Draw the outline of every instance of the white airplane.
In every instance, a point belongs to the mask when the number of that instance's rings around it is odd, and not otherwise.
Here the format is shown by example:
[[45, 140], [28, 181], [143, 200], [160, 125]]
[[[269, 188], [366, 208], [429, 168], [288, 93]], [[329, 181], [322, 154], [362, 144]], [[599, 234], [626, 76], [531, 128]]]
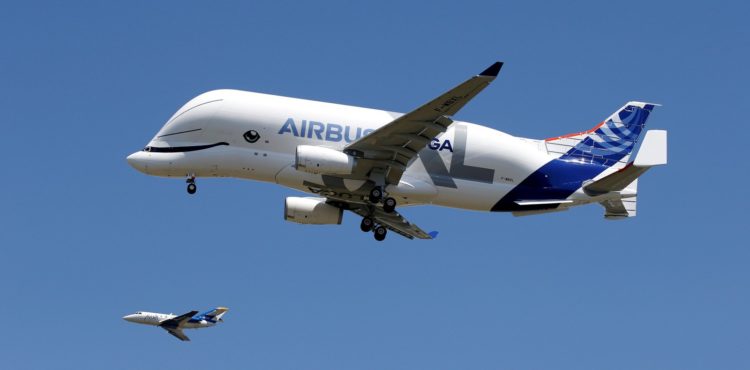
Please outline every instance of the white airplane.
[[215, 325], [219, 322], [223, 322], [222, 316], [229, 310], [225, 307], [218, 307], [209, 311], [199, 314], [198, 311], [191, 311], [182, 315], [167, 314], [141, 311], [122, 317], [127, 321], [142, 324], [157, 326], [162, 328], [172, 335], [183, 341], [191, 341], [183, 332], [183, 329], [194, 329], [210, 327]]
[[187, 178], [187, 193], [196, 193], [196, 177], [231, 177], [270, 182], [316, 195], [312, 197], [286, 197], [284, 214], [285, 220], [305, 224], [341, 224], [344, 209], [362, 216], [361, 230], [373, 232], [376, 240], [384, 240], [388, 229], [408, 238], [432, 239], [438, 234], [424, 231], [395, 211], [396, 205], [403, 206], [428, 204], [482, 211], [508, 211], [518, 216], [567, 210], [574, 206], [592, 203], [601, 203], [609, 220], [636, 216], [637, 178], [650, 168], [667, 162], [667, 131], [648, 130], [634, 161], [628, 162], [654, 104], [630, 101], [590, 130], [541, 140], [516, 137], [484, 126], [455, 120], [452, 116], [497, 77], [502, 65], [499, 61], [484, 71], [409, 113], [400, 113], [235, 90], [215, 90], [196, 96], [172, 116], [145, 148], [126, 157], [131, 166], [148, 175]]

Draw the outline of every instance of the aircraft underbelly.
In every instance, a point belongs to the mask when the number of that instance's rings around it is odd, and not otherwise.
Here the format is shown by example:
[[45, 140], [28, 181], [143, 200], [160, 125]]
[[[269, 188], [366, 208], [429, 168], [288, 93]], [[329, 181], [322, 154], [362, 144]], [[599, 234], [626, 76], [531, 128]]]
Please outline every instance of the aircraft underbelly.
[[248, 179], [267, 182], [275, 182], [276, 174], [285, 168], [293, 165], [295, 159], [291, 156], [276, 152], [257, 149], [235, 148], [229, 149], [225, 159], [222, 161], [220, 173], [224, 176]]
[[489, 211], [495, 203], [509, 192], [513, 187], [513, 185], [498, 183], [485, 183], [463, 180], [455, 180], [456, 188], [438, 188], [438, 194], [431, 203], [433, 204], [448, 207], [482, 211]]

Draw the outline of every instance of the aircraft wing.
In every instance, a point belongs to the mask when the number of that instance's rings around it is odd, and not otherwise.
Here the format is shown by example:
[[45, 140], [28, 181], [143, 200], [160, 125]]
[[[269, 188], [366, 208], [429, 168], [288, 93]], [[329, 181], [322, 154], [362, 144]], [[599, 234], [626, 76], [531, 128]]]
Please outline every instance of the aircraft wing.
[[448, 117], [457, 112], [491, 82], [496, 78], [503, 64], [502, 62], [496, 62], [484, 71], [420, 107], [398, 118], [350, 144], [343, 151], [358, 158], [372, 159], [366, 163], [373, 168], [381, 168], [385, 174], [387, 184], [397, 184], [411, 159], [439, 134], [446, 131], [448, 126], [454, 121]]
[[190, 341], [189, 337], [186, 336], [182, 330], [182, 329], [178, 328], [166, 327], [161, 327], [164, 329], [170, 334], [174, 336], [182, 341]]
[[[385, 212], [380, 205], [377, 206], [368, 204], [358, 203], [351, 203], [347, 202], [344, 208], [364, 217], [371, 217], [376, 223], [384, 226], [388, 229], [397, 233], [409, 239], [433, 239], [437, 236], [437, 232], [428, 233], [424, 231], [416, 225], [411, 223], [396, 211], [389, 213]], [[335, 201], [337, 204], [341, 201]]]
[[159, 325], [163, 327], [168, 330], [171, 328], [177, 328], [183, 324], [186, 321], [190, 319], [198, 313], [198, 311], [191, 311], [184, 314], [173, 318], [162, 321]]

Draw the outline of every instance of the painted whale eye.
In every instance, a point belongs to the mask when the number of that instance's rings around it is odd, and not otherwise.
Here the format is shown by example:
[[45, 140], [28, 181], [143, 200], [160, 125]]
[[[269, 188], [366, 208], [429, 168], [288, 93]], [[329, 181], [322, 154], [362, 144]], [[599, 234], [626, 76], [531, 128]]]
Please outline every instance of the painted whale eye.
[[254, 143], [258, 141], [260, 137], [259, 133], [258, 132], [254, 130], [249, 130], [251, 131], [248, 131], [243, 135], [245, 140], [249, 142], [250, 143]]

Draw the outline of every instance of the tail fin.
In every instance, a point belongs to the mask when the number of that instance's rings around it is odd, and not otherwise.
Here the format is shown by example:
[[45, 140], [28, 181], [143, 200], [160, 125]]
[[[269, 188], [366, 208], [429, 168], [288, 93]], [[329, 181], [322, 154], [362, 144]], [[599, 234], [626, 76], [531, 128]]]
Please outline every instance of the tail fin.
[[549, 152], [561, 154], [560, 159], [576, 160], [595, 163], [607, 166], [625, 166], [644, 126], [647, 119], [655, 104], [631, 101], [626, 104], [601, 123], [592, 129], [587, 131], [546, 139], [547, 148]]
[[218, 321], [223, 321], [222, 317], [228, 310], [228, 308], [224, 307], [218, 307], [216, 308], [211, 310], [200, 314], [201, 317], [206, 320], [215, 322]]

